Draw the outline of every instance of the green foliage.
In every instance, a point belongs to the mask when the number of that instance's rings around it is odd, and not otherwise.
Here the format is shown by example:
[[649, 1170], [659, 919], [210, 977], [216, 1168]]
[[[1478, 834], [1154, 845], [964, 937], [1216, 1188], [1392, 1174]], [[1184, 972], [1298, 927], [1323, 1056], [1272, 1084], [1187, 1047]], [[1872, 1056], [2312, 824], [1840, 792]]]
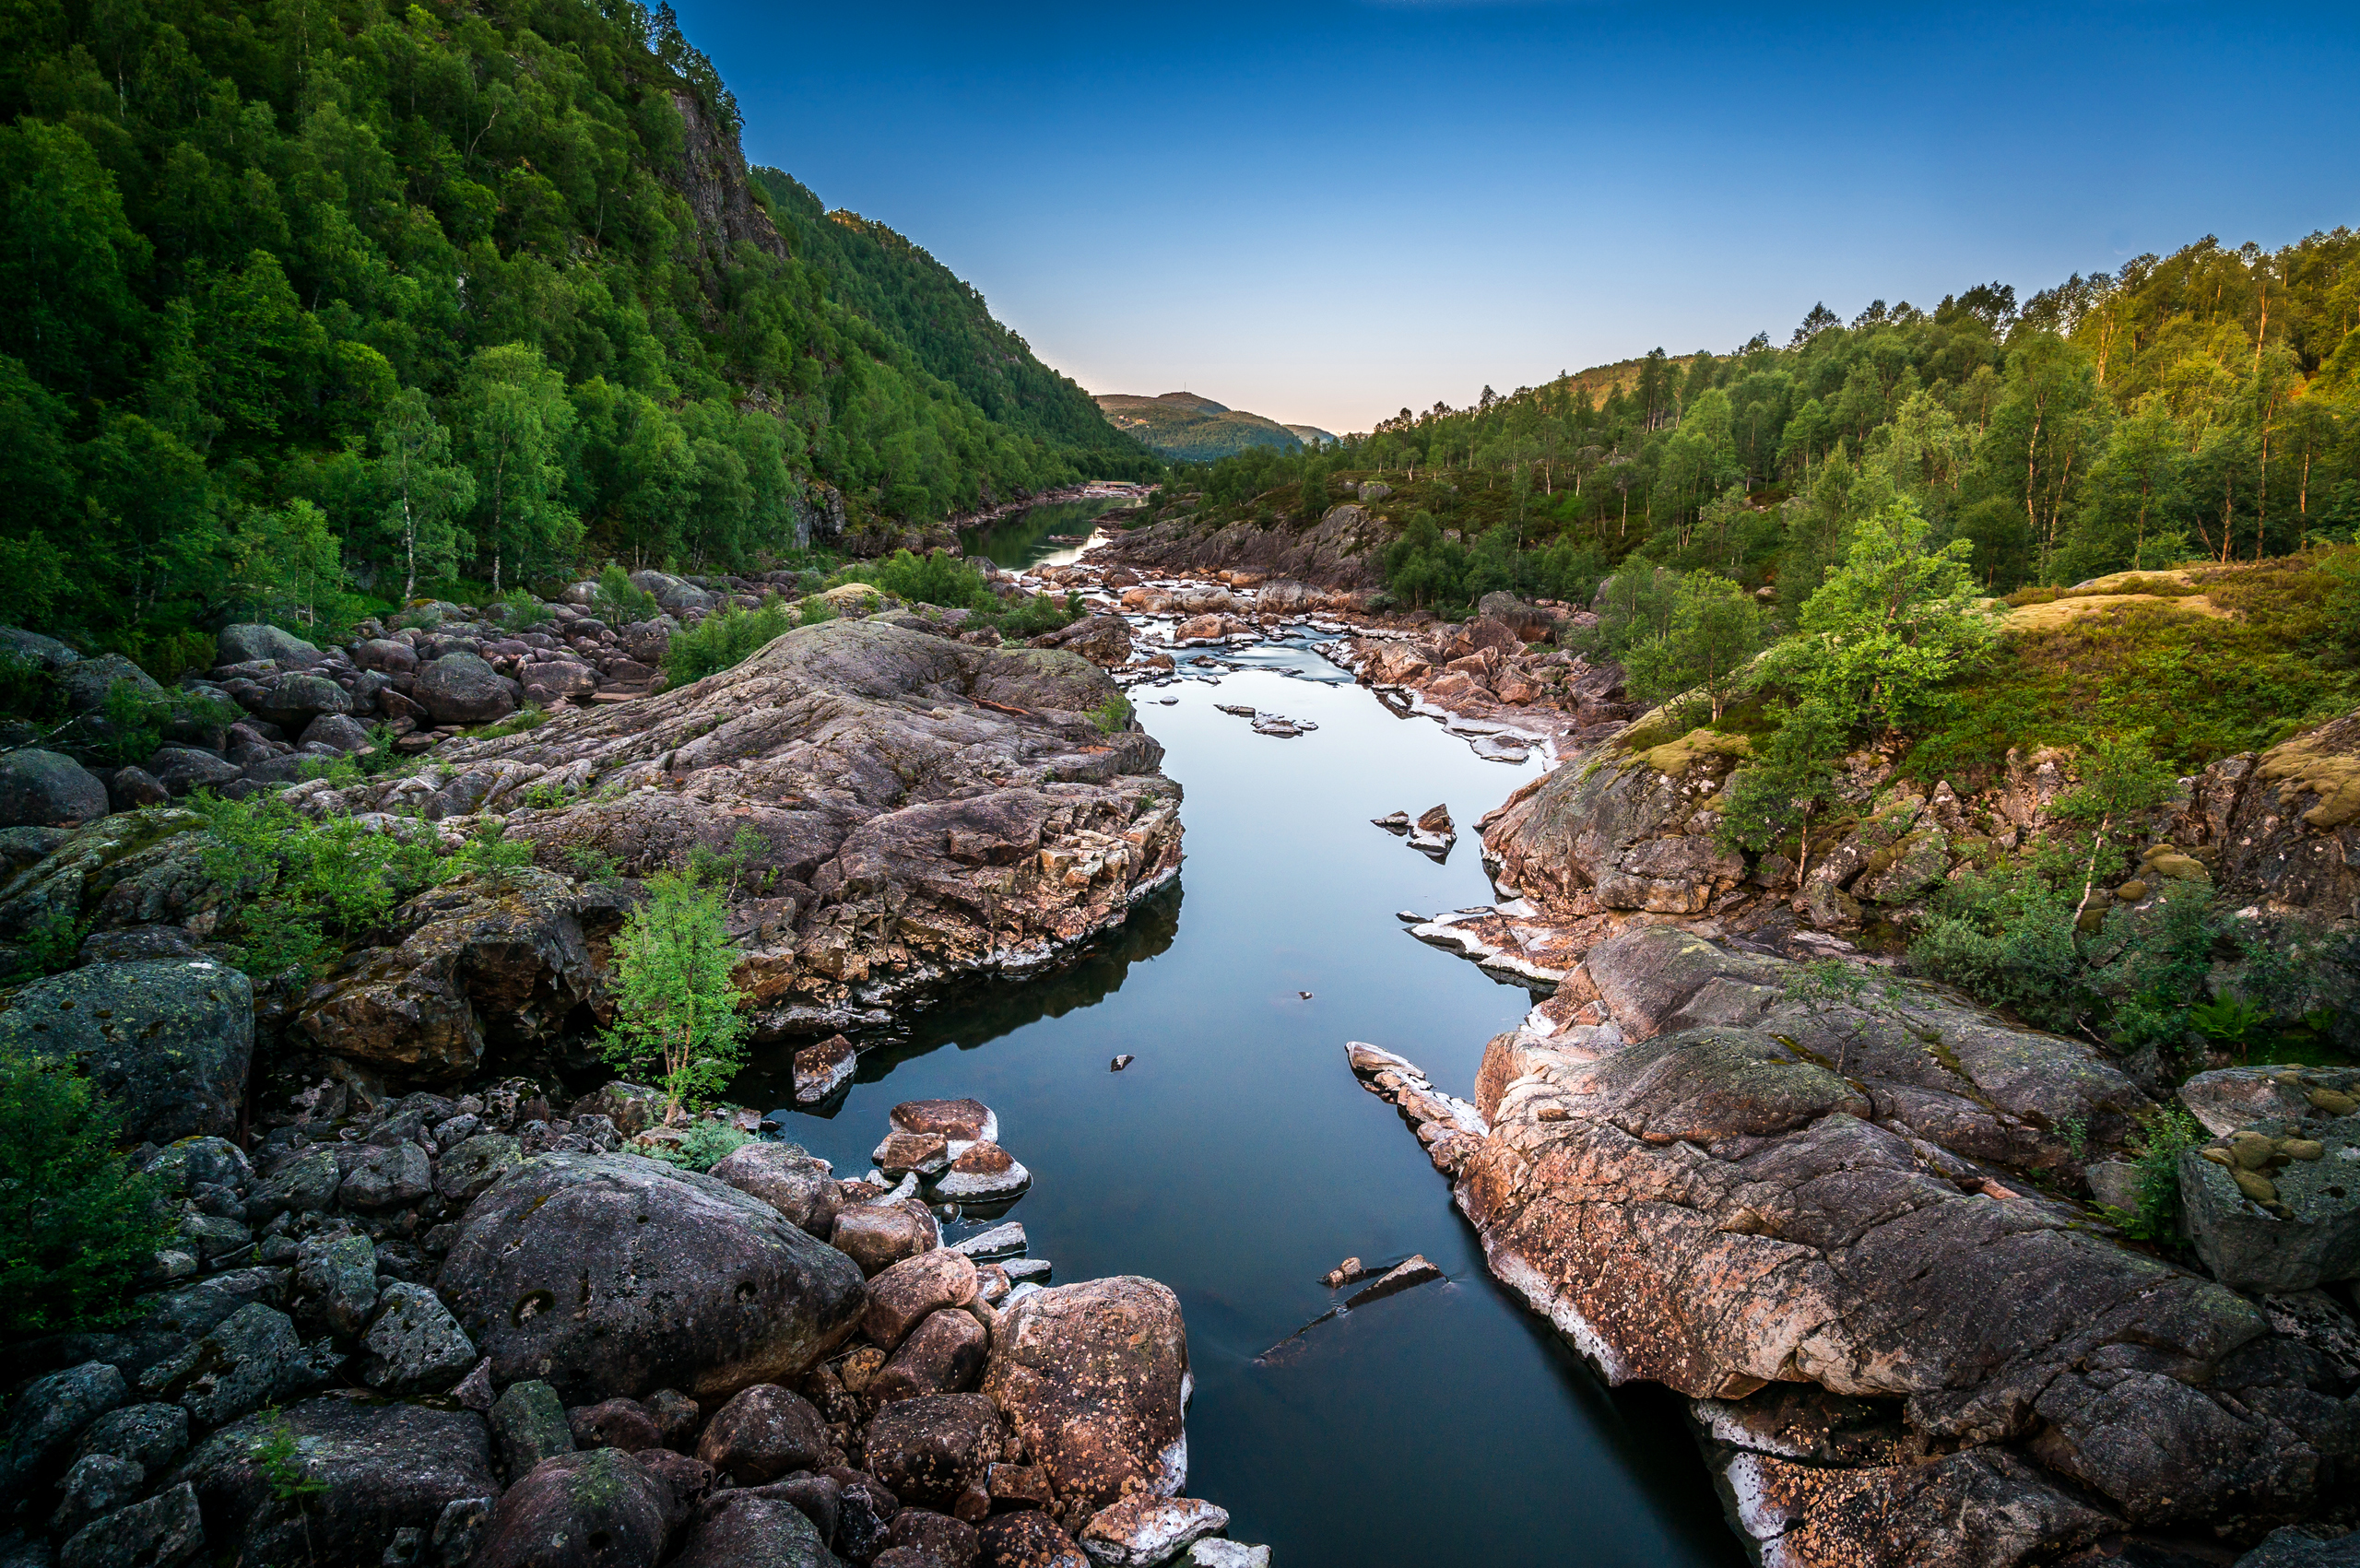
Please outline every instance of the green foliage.
[[399, 901], [429, 884], [435, 872], [435, 854], [426, 842], [406, 843], [388, 833], [372, 832], [344, 816], [315, 822], [272, 795], [235, 802], [200, 794], [193, 802], [206, 819], [195, 848], [205, 874], [223, 890], [237, 963], [258, 981], [294, 972], [299, 978], [310, 979], [347, 945], [380, 925]]
[[502, 625], [513, 630], [523, 631], [545, 625], [554, 619], [554, 613], [545, 602], [530, 591], [520, 587], [508, 590], [502, 597]]
[[598, 617], [611, 624], [627, 624], [651, 619], [661, 611], [654, 595], [631, 584], [629, 574], [620, 563], [609, 560], [604, 566], [598, 578], [591, 607]]
[[1756, 684], [1755, 655], [1762, 651], [1766, 629], [1764, 614], [1753, 596], [1740, 585], [1712, 572], [1690, 572], [1679, 582], [1666, 629], [1627, 649], [1628, 687], [1634, 700], [1647, 704], [1670, 704], [1677, 713], [1691, 717], [1700, 708], [1717, 725], [1731, 701]]
[[1873, 982], [1866, 966], [1836, 959], [1825, 959], [1797, 964], [1783, 973], [1780, 993], [1788, 999], [1802, 1002], [1814, 1008], [1835, 1005], [1860, 1006]]
[[305, 1506], [309, 1498], [327, 1491], [329, 1483], [311, 1472], [300, 1451], [298, 1441], [284, 1413], [275, 1406], [263, 1412], [263, 1432], [250, 1444], [249, 1455], [260, 1469], [276, 1501]]
[[480, 822], [464, 843], [443, 862], [439, 878], [446, 881], [471, 875], [494, 887], [506, 886], [513, 872], [533, 864], [533, 846], [525, 842], [507, 839], [503, 823], [488, 821]]
[[803, 626], [818, 625], [837, 618], [833, 603], [823, 595], [815, 594], [804, 599], [797, 609], [796, 623]]
[[1809, 824], [1813, 814], [1826, 801], [1835, 781], [1835, 763], [1843, 752], [1850, 726], [1846, 716], [1826, 697], [1814, 695], [1788, 702], [1771, 714], [1776, 727], [1765, 737], [1754, 740], [1751, 760], [1738, 770], [1726, 793], [1717, 836], [1724, 847], [1758, 853], [1768, 850], [1790, 831], [1801, 830], [1798, 847], [1807, 860]]
[[738, 1149], [754, 1140], [753, 1136], [742, 1131], [725, 1119], [706, 1115], [692, 1121], [679, 1143], [656, 1142], [647, 1146], [645, 1151], [657, 1159], [687, 1170], [704, 1173]]
[[171, 1220], [154, 1182], [131, 1171], [115, 1144], [120, 1128], [112, 1111], [72, 1066], [8, 1050], [0, 1051], [0, 1332], [14, 1339], [42, 1333], [106, 1327], [129, 1316], [131, 1293], [153, 1255], [171, 1235]]
[[2038, 1027], [2067, 1031], [2095, 1006], [2075, 936], [2076, 889], [2058, 888], [2033, 867], [2012, 863], [1988, 871], [1970, 871], [1947, 883], [1935, 901], [1935, 914], [1909, 948], [1911, 963], [1918, 972], [1955, 986], [1988, 1005], [2005, 1008]]
[[883, 593], [914, 603], [985, 611], [997, 608], [997, 599], [981, 573], [965, 559], [937, 548], [921, 557], [904, 548], [877, 561], [849, 568], [836, 574], [842, 583], [860, 582], [874, 585]]
[[[780, 601], [772, 597], [754, 608], [733, 605], [708, 616], [692, 627], [672, 635], [663, 663], [669, 686], [677, 688], [738, 665], [798, 624], [814, 624]], [[816, 598], [805, 604], [823, 604], [827, 601]]]
[[995, 624], [1005, 638], [1019, 641], [1063, 628], [1080, 617], [1080, 607], [1071, 595], [1062, 598], [1048, 595], [1025, 595], [1017, 597], [984, 619]]
[[1122, 732], [1129, 727], [1133, 713], [1132, 705], [1123, 694], [1117, 692], [1092, 712], [1090, 715], [1095, 726], [1103, 733], [1111, 735]]
[[629, 915], [615, 943], [617, 1022], [600, 1041], [600, 1051], [612, 1065], [629, 1073], [654, 1069], [667, 1099], [667, 1115], [677, 1116], [683, 1106], [701, 1105], [727, 1085], [743, 1065], [746, 1025], [738, 1009], [742, 997], [730, 983], [735, 956], [726, 934], [722, 895], [686, 875], [662, 871], [647, 879], [648, 901]]
[[2205, 1131], [2189, 1113], [2176, 1103], [2165, 1102], [2144, 1125], [2137, 1158], [2137, 1208], [2128, 1215], [2116, 1214], [2127, 1233], [2137, 1239], [2172, 1244], [2179, 1240], [2181, 1211], [2179, 1197], [2178, 1161], [2182, 1153], [2207, 1141]]

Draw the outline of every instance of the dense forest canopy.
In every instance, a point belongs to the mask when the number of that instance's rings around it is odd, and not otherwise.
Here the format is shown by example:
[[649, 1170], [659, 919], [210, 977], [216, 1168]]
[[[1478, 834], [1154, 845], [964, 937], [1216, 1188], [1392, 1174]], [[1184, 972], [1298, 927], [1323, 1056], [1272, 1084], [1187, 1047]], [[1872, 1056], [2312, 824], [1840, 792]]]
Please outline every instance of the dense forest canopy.
[[[171, 666], [170, 644], [210, 620], [366, 588], [380, 601], [466, 576], [497, 588], [597, 557], [724, 568], [785, 547], [836, 498], [852, 513], [918, 520], [1098, 471], [1136, 472], [1147, 454], [1106, 429], [964, 290], [955, 324], [894, 279], [916, 272], [940, 294], [964, 289], [930, 262], [882, 278], [843, 246], [817, 246], [793, 212], [783, 242], [737, 157], [735, 103], [670, 16], [624, 0], [525, 0], [503, 6], [343, 0], [26, 0], [0, 21], [0, 617], [69, 632]], [[997, 380], [973, 381], [937, 340], [953, 330], [990, 343]]]
[[[1504, 518], [1512, 548], [1553, 541], [1608, 561], [1641, 548], [1656, 562], [1777, 584], [1781, 602], [1799, 605], [1817, 584], [1850, 528], [1896, 498], [1915, 502], [1941, 540], [1967, 540], [1977, 580], [1998, 592], [2193, 560], [2248, 560], [2353, 536], [2360, 512], [2360, 235], [2341, 227], [2272, 252], [2205, 239], [2165, 259], [2148, 255], [2018, 301], [2012, 287], [1990, 283], [1946, 298], [1931, 312], [1876, 301], [1848, 324], [1817, 305], [1784, 347], [1761, 335], [1729, 355], [1649, 356], [1631, 373], [1585, 372], [1502, 396], [1487, 388], [1472, 407], [1403, 411], [1316, 464], [1446, 481], [1434, 496], [1440, 532], [1474, 534]], [[1446, 600], [1474, 591], [1433, 558]], [[1206, 487], [1224, 495], [1240, 488], [1241, 474]]]

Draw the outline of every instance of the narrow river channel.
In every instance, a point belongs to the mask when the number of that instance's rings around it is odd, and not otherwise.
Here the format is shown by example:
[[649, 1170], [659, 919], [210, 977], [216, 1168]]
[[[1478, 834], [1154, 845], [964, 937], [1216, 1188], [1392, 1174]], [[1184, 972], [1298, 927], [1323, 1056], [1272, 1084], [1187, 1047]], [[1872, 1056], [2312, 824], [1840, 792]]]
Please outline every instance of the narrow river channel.
[[[1455, 1091], [1469, 1093], [1485, 1041], [1520, 1018], [1530, 998], [1404, 935], [1395, 911], [1431, 912], [1490, 900], [1471, 826], [1532, 769], [1483, 761], [1432, 723], [1397, 718], [1305, 645], [1269, 644], [1232, 655], [1245, 669], [1133, 694], [1186, 794], [1183, 877], [1082, 963], [1035, 982], [983, 985], [921, 1016], [907, 1037], [866, 1053], [847, 1098], [824, 1117], [782, 1111], [787, 1135], [854, 1176], [867, 1170], [891, 1106], [908, 1098], [975, 1096], [997, 1110], [1005, 1145], [1035, 1177], [1011, 1213], [1060, 1281], [1136, 1273], [1169, 1283], [1184, 1303], [1194, 1377], [1188, 1491], [1232, 1510], [1233, 1537], [1271, 1543], [1281, 1568], [1543, 1562], [1613, 1567], [1742, 1562], [1672, 1400], [1652, 1391], [1610, 1391], [1485, 1270], [1476, 1237], [1396, 1111], [1357, 1087], [1341, 1047], [1355, 1038], [1403, 1051]], [[1277, 1358], [1263, 1354], [1339, 1300], [1319, 1279], [1347, 1255], [1388, 1263], [1416, 1252], [1450, 1278], [1321, 1323]], [[1446, 801], [1463, 836], [1446, 864], [1435, 865], [1368, 820]], [[1215, 703], [1251, 704], [1319, 725], [1297, 739], [1262, 737]]]

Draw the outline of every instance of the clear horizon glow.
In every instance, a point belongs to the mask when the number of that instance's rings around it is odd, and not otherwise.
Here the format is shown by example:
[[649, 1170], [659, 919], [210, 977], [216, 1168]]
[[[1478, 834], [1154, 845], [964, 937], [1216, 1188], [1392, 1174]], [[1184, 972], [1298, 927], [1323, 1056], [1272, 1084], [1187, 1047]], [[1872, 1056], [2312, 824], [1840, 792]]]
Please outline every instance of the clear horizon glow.
[[822, 198], [899, 230], [974, 286], [1042, 359], [1095, 393], [1191, 391], [1281, 421], [1357, 431], [1405, 407], [1456, 404], [1651, 350], [1731, 349], [1760, 330], [1780, 344], [1816, 301], [1849, 319], [1874, 299], [1919, 304], [1994, 278], [2032, 291], [2211, 235], [2272, 248], [2360, 218], [2360, 7], [2127, 4], [1976, 14], [1818, 6], [1780, 17], [1710, 6], [1630, 11], [1588, 4], [1321, 4], [1148, 8], [761, 6], [739, 0], [687, 0], [680, 24], [738, 94], [749, 161], [785, 169]]

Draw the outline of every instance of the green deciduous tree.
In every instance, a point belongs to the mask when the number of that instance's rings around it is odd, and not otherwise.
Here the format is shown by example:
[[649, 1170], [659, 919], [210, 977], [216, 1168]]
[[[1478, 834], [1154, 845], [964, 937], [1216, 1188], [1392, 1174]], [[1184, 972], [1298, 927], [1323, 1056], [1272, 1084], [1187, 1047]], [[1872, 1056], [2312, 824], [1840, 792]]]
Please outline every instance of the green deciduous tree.
[[607, 1058], [623, 1071], [655, 1068], [667, 1100], [667, 1119], [677, 1119], [685, 1106], [699, 1104], [727, 1085], [742, 1065], [746, 1023], [738, 1010], [742, 996], [730, 984], [735, 954], [726, 937], [722, 896], [686, 875], [663, 871], [647, 879], [649, 900], [629, 916], [617, 940], [617, 1015], [615, 1027], [600, 1043]]
[[514, 560], [522, 570], [568, 555], [581, 537], [581, 522], [563, 498], [564, 475], [560, 457], [575, 419], [560, 375], [549, 366], [539, 349], [524, 342], [478, 349], [462, 378], [454, 404], [462, 448], [473, 477], [478, 520], [477, 540], [490, 552], [492, 590], [501, 592], [504, 565]]
[[0, 1330], [12, 1339], [68, 1329], [102, 1327], [122, 1320], [141, 1275], [171, 1233], [171, 1220], [155, 1183], [132, 1172], [116, 1146], [116, 1116], [72, 1066], [0, 1048]]
[[1764, 644], [1765, 617], [1755, 598], [1739, 584], [1712, 572], [1690, 572], [1679, 582], [1668, 627], [1629, 649], [1624, 657], [1633, 696], [1645, 703], [1669, 703], [1682, 709], [1701, 705], [1717, 724], [1731, 701], [1755, 683], [1754, 662]]
[[383, 498], [382, 526], [403, 571], [403, 598], [413, 597], [421, 568], [432, 578], [454, 572], [466, 541], [453, 521], [475, 501], [475, 482], [467, 469], [452, 462], [450, 434], [433, 417], [423, 392], [407, 387], [398, 394], [377, 428], [376, 489]]

